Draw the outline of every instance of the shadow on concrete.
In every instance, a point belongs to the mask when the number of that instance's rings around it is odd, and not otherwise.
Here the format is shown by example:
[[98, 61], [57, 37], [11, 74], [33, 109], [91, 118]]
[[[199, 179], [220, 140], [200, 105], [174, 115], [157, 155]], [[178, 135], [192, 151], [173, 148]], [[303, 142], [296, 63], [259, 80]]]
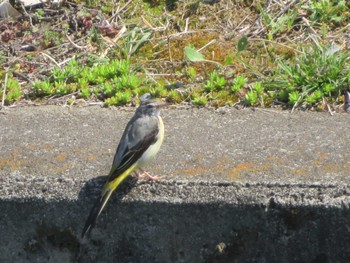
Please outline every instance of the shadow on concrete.
[[0, 205], [0, 228], [1, 232], [0, 247], [0, 262], [201, 262], [205, 263], [214, 262], [226, 263], [233, 262], [347, 262], [350, 257], [350, 211], [348, 207], [339, 208], [319, 206], [289, 206], [277, 204], [271, 199], [270, 205], [235, 205], [222, 202], [204, 204], [177, 202], [165, 202], [123, 201], [124, 197], [137, 182], [132, 177], [116, 191], [98, 221], [89, 238], [80, 239], [81, 231], [90, 210], [106, 177], [98, 177], [86, 183], [76, 201], [49, 201], [41, 199], [15, 200], [1, 200]]

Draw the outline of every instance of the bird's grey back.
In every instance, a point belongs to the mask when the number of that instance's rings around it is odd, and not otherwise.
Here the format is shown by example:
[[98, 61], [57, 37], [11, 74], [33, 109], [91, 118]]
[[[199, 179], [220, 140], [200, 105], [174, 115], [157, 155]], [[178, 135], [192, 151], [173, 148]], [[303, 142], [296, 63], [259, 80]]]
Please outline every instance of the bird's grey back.
[[152, 114], [148, 111], [159, 111], [154, 107], [150, 107], [148, 108], [147, 104], [141, 104], [133, 116], [128, 123], [121, 138], [116, 152], [114, 158], [112, 167], [118, 166], [123, 158], [124, 153], [129, 150], [134, 148], [138, 144], [142, 143], [142, 139], [146, 138], [153, 135], [157, 135], [153, 133], [158, 133], [158, 114]]

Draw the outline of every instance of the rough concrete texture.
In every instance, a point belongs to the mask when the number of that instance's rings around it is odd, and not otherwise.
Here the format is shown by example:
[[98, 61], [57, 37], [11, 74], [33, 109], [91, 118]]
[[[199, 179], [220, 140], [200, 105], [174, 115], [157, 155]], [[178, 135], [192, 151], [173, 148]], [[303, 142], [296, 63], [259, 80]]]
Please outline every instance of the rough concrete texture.
[[98, 220], [97, 225], [89, 238], [81, 239], [80, 234], [90, 209], [109, 170], [119, 138], [134, 109], [102, 109], [97, 107], [72, 109], [49, 106], [16, 108], [0, 116], [0, 262], [350, 262], [350, 191], [348, 175], [350, 166], [348, 115], [304, 112], [292, 113], [268, 110], [241, 110], [227, 109], [213, 110], [189, 108], [162, 110], [166, 128], [166, 139], [155, 161], [146, 168], [152, 174], [164, 176], [161, 182], [140, 182], [130, 179], [117, 191]]

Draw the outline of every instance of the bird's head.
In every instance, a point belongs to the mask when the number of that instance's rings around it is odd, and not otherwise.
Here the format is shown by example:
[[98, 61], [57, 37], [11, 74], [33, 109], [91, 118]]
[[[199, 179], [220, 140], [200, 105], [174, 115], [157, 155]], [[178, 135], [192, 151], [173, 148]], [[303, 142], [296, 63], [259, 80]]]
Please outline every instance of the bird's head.
[[152, 97], [148, 92], [140, 97], [140, 105], [138, 109], [139, 112], [143, 114], [152, 115], [156, 115], [157, 117], [160, 113], [160, 108], [165, 106], [168, 104], [153, 98]]

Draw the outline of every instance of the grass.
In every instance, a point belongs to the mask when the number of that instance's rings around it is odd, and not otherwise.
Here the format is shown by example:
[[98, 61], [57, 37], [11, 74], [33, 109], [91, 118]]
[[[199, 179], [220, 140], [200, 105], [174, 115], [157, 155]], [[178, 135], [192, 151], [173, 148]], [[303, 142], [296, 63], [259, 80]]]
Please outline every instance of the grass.
[[[23, 53], [20, 60], [9, 57], [4, 47], [0, 45], [0, 59], [11, 71], [31, 76], [30, 82], [17, 79], [18, 74], [10, 74], [6, 85], [5, 104], [20, 103], [25, 91], [29, 98], [38, 102], [51, 98], [64, 98], [73, 104], [72, 97], [88, 101], [101, 101], [106, 106], [131, 104], [134, 98], [146, 92], [165, 99], [171, 103], [189, 103], [196, 106], [227, 106], [240, 104], [247, 107], [268, 107], [281, 105], [285, 108], [323, 109], [324, 104], [331, 105], [335, 108], [341, 106], [344, 101], [343, 95], [348, 89], [350, 80], [348, 54], [342, 43], [347, 43], [345, 37], [350, 19], [350, 5], [345, 1], [332, 0], [293, 2], [283, 8], [279, 5], [262, 1], [234, 1], [218, 2], [210, 5], [186, 0], [181, 2], [163, 1], [121, 1], [116, 4], [110, 0], [76, 2], [78, 12], [71, 12], [72, 7], [62, 9], [68, 19], [56, 20], [47, 28], [48, 19], [47, 8], [33, 10], [33, 29], [28, 21], [22, 24], [20, 30], [23, 42], [29, 35], [46, 54], [40, 56], [40, 51]], [[9, 32], [3, 43], [11, 44], [17, 38]], [[47, 30], [37, 30], [43, 22]], [[0, 83], [4, 87], [4, 74], [1, 74]]]
[[287, 103], [291, 106], [295, 107], [302, 104], [309, 107], [316, 106], [321, 103], [324, 99], [332, 101], [338, 98], [348, 89], [349, 85], [350, 76], [349, 72], [350, 66], [347, 53], [341, 51], [337, 46], [323, 47], [315, 45], [305, 49], [296, 57], [296, 61], [292, 64], [285, 61], [279, 61], [277, 70], [272, 79], [275, 79], [271, 82], [266, 84], [270, 91], [274, 92], [278, 101]]

